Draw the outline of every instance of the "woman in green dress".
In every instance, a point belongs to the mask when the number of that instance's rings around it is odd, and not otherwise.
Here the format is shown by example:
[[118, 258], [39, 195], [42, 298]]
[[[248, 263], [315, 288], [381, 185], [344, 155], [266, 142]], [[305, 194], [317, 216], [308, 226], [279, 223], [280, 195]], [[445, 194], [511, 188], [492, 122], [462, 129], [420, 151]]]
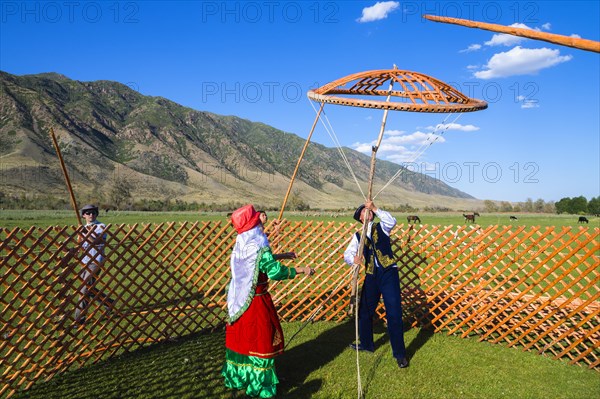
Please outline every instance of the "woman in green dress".
[[296, 257], [294, 253], [279, 256], [272, 253], [269, 243], [260, 220], [260, 213], [256, 211], [252, 205], [245, 205], [231, 214], [231, 221], [238, 234], [230, 262], [232, 277], [229, 287], [227, 300], [229, 321], [226, 327], [226, 358], [222, 373], [227, 387], [234, 389], [245, 389], [247, 396], [265, 398], [275, 397], [278, 380], [275, 370], [274, 357], [282, 353], [284, 349], [284, 337], [274, 304], [268, 291], [268, 279], [281, 280], [295, 278], [298, 273], [312, 275], [314, 271], [310, 267], [289, 268], [281, 264], [277, 259], [292, 259]]

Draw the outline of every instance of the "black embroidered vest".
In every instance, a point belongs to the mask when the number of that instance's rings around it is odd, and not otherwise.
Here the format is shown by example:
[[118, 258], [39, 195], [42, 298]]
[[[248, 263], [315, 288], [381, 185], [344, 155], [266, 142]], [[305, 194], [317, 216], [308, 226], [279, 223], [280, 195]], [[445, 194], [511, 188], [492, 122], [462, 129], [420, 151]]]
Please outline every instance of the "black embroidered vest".
[[[396, 264], [395, 257], [391, 245], [390, 237], [384, 232], [379, 222], [372, 224], [371, 240], [367, 239], [365, 243], [363, 254], [366, 266], [366, 272], [369, 274], [373, 274], [374, 263], [372, 260], [373, 255], [372, 246], [372, 242], [374, 242], [375, 254], [380, 265], [385, 268], [392, 266]], [[360, 242], [360, 233], [357, 233], [357, 237]]]

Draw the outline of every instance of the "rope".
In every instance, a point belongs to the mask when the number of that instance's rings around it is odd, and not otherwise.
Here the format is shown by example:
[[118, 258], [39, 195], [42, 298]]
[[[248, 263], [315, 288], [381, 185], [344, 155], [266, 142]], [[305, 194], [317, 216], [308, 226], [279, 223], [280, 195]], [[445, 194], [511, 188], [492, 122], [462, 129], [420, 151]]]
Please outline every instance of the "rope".
[[[297, 332], [292, 335], [292, 336], [287, 342], [284, 349], [289, 345], [296, 335], [300, 332], [314, 319], [324, 306], [332, 297], [334, 294], [338, 293], [339, 288], [346, 282], [346, 278], [342, 278], [335, 288], [332, 291], [328, 297], [324, 300], [322, 302], [303, 324]], [[354, 271], [351, 269], [351, 273]]]
[[[363, 395], [360, 368], [359, 354], [359, 350], [358, 346], [359, 344], [359, 322], [358, 318], [359, 292], [358, 288], [355, 293], [355, 305], [354, 309], [355, 317], [355, 343], [356, 347], [355, 351], [356, 357], [357, 381], [357, 398], [362, 399]], [[361, 265], [354, 265], [353, 273], [358, 273], [358, 269]]]
[[[426, 141], [419, 147], [415, 153], [416, 154], [410, 162], [411, 163], [415, 162], [425, 151], [429, 147], [443, 135], [443, 131], [441, 135], [435, 135], [436, 131], [437, 131], [439, 126], [445, 126], [443, 125], [450, 115], [448, 115], [442, 122], [442, 124], [437, 124], [433, 132], [431, 132]], [[394, 181], [399, 177], [406, 168], [400, 168], [390, 179], [379, 191], [374, 198], [376, 197], [386, 188]], [[434, 141], [428, 144], [432, 137], [436, 137]]]
[[[318, 113], [317, 116], [332, 140], [361, 193], [366, 202], [366, 197], [356, 177], [348, 160], [343, 151], [342, 147], [326, 114], [323, 111], [327, 125]], [[449, 114], [440, 124], [436, 125], [434, 130], [423, 144], [417, 149], [416, 154], [411, 162], [415, 161], [448, 130], [451, 124], [444, 124], [451, 114]], [[359, 352], [358, 346], [359, 338], [358, 308], [359, 300], [359, 290], [355, 290], [355, 305], [355, 331], [356, 353], [357, 383], [357, 395], [358, 399], [363, 399], [363, 394], [360, 369]], [[330, 295], [313, 313], [304, 324], [290, 339], [286, 345], [286, 347], [300, 331], [305, 328], [308, 323], [313, 320], [324, 305], [337, 290], [340, 284]], [[386, 188], [401, 175], [405, 168], [401, 167], [390, 179], [372, 199], [374, 199]], [[382, 129], [377, 146], [381, 141], [385, 120], [385, 115], [382, 124]], [[446, 126], [439, 136], [435, 134], [439, 128]], [[352, 270], [352, 274], [357, 273], [358, 267], [356, 264]], [[316, 114], [317, 112], [313, 103], [309, 100]], [[372, 182], [370, 182], [369, 191], [369, 197], [371, 194], [371, 186]], [[454, 123], [461, 115], [460, 113], [452, 123]], [[373, 151], [376, 151], [376, 147], [373, 147]], [[435, 137], [432, 142], [431, 137]]]
[[[295, 337], [314, 319], [324, 306], [339, 289], [346, 281], [346, 278], [342, 278], [335, 288], [333, 289], [331, 293], [315, 310], [298, 330], [291, 337], [285, 344], [284, 349], [285, 350]], [[363, 398], [361, 377], [360, 374], [359, 352], [357, 347], [356, 352], [357, 381], [358, 399], [362, 399]], [[357, 345], [359, 341], [358, 322], [358, 314], [359, 290], [357, 290], [354, 300], [355, 300], [355, 338]], [[356, 265], [350, 270], [349, 275], [354, 274], [359, 266]]]
[[[366, 197], [350, 164], [344, 152], [342, 147], [324, 110], [323, 109], [322, 113], [327, 121], [327, 124], [331, 127], [331, 132], [327, 126], [320, 116], [319, 119], [323, 125], [328, 134], [332, 140], [344, 162], [344, 163], [348, 169], [354, 180], [365, 201], [366, 201]], [[314, 111], [317, 112], [316, 108], [315, 108], [313, 103], [309, 100]]]
[[[430, 134], [426, 141], [415, 151], [416, 154], [413, 159], [408, 162], [413, 163], [425, 153], [425, 151], [437, 141], [447, 131], [449, 127], [459, 119], [462, 114], [461, 112], [450, 124], [445, 124], [446, 120], [453, 114], [449, 114], [440, 124], [436, 125], [435, 129]], [[401, 167], [377, 193], [373, 198], [374, 199], [400, 176], [406, 169]], [[443, 131], [439, 134], [435, 134], [439, 127], [445, 127]], [[429, 142], [432, 137], [436, 137], [433, 141]]]

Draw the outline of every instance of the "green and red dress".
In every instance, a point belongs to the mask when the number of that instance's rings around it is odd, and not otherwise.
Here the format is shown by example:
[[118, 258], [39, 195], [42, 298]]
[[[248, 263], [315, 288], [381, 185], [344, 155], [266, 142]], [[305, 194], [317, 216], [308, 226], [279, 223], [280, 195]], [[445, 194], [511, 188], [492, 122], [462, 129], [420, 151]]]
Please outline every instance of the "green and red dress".
[[[296, 270], [285, 266], [275, 260], [270, 247], [261, 245], [267, 243], [261, 228], [257, 227], [260, 231], [251, 231], [240, 234], [242, 243], [237, 242], [232, 257], [232, 281], [229, 288], [228, 297], [229, 322], [226, 327], [226, 358], [222, 373], [227, 387], [235, 389], [245, 389], [248, 396], [266, 398], [275, 397], [278, 380], [275, 370], [274, 357], [282, 353], [284, 349], [284, 336], [274, 304], [268, 290], [268, 279], [279, 280], [290, 279], [296, 277]], [[245, 254], [243, 248], [255, 248], [259, 248], [255, 254]]]

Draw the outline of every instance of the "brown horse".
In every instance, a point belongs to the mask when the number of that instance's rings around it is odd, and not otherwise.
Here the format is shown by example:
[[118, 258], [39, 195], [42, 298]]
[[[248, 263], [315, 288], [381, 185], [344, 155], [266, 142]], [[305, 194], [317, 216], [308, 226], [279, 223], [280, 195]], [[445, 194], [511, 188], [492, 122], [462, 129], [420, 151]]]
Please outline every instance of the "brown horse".
[[421, 222], [420, 218], [416, 215], [408, 215], [407, 217], [407, 221], [408, 223], [415, 222], [421, 223]]
[[463, 216], [465, 219], [465, 224], [468, 220], [468, 222], [472, 222], [475, 223], [475, 214], [463, 214]]

